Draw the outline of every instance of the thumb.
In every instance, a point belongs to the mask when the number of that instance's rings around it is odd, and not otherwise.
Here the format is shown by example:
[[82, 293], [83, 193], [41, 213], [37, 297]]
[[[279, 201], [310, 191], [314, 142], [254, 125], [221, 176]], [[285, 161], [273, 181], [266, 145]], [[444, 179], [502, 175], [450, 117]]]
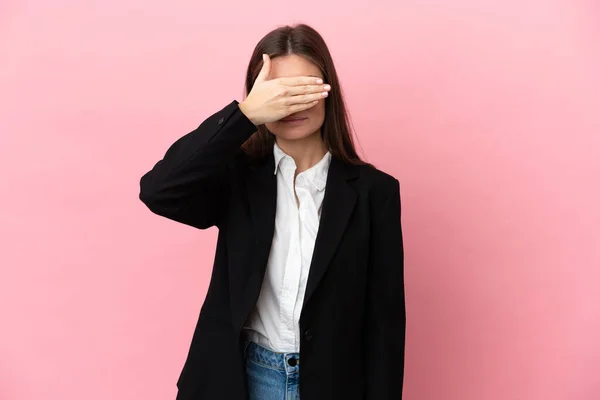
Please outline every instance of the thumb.
[[263, 54], [263, 65], [257, 77], [256, 81], [265, 81], [269, 75], [270, 73], [271, 66], [271, 62], [270, 58], [267, 54]]

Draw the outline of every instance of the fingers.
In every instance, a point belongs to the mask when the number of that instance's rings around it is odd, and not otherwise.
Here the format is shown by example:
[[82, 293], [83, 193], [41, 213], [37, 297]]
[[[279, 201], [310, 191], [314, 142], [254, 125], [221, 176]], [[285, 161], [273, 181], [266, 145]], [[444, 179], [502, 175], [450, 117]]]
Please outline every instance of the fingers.
[[267, 54], [263, 54], [263, 65], [256, 79], [256, 83], [257, 82], [265, 81], [270, 73], [271, 66], [271, 62], [270, 58]]
[[312, 85], [318, 85], [323, 84], [323, 79], [315, 77], [309, 76], [300, 76], [296, 77], [289, 77], [277, 78], [278, 83], [287, 86], [291, 86]]
[[316, 93], [293, 96], [288, 97], [285, 101], [285, 105], [304, 104], [309, 103], [323, 99], [328, 96], [328, 91], [323, 91], [325, 92], [320, 92]]
[[326, 84], [327, 85], [306, 85], [287, 87], [285, 90], [286, 94], [291, 96], [316, 93], [327, 92], [331, 90], [331, 86]]
[[318, 101], [313, 101], [313, 102], [301, 104], [296, 104], [289, 107], [290, 114], [293, 114], [313, 107], [318, 104]]

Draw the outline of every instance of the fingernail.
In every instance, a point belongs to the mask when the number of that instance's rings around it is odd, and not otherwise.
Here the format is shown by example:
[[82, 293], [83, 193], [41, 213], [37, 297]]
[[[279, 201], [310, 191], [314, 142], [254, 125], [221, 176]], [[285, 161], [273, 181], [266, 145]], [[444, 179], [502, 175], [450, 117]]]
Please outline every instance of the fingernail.
[[318, 83], [316, 84], [322, 84], [323, 82], [323, 80], [319, 78], [318, 78], [316, 82]]
[[325, 85], [324, 88], [326, 90], [330, 90], [331, 89], [330, 85]]
[[262, 56], [263, 61], [266, 61], [266, 54], [263, 53]]

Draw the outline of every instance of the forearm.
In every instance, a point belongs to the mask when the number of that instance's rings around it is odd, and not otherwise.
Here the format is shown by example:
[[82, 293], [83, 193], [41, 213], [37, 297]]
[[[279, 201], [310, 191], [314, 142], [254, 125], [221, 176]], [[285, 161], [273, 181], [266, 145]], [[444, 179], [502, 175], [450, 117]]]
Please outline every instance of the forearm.
[[[240, 110], [235, 100], [218, 112], [207, 118], [198, 128], [179, 139], [169, 147], [162, 160], [158, 161], [140, 180], [140, 198], [153, 212], [178, 221], [201, 227], [212, 224], [218, 211], [219, 204], [222, 203], [227, 184], [227, 165], [239, 150], [241, 145], [257, 128]], [[197, 207], [196, 212], [189, 215], [195, 221], [179, 221], [187, 216], [181, 214], [193, 202]]]

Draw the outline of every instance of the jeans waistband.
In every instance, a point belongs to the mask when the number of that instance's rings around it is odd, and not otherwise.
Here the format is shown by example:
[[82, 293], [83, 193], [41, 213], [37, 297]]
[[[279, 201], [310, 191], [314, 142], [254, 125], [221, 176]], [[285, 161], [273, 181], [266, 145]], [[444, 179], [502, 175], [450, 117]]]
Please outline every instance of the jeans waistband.
[[246, 358], [258, 363], [268, 368], [290, 372], [295, 369], [298, 370], [300, 359], [300, 353], [297, 352], [287, 353], [274, 352], [252, 341], [246, 340], [244, 346], [244, 354]]

